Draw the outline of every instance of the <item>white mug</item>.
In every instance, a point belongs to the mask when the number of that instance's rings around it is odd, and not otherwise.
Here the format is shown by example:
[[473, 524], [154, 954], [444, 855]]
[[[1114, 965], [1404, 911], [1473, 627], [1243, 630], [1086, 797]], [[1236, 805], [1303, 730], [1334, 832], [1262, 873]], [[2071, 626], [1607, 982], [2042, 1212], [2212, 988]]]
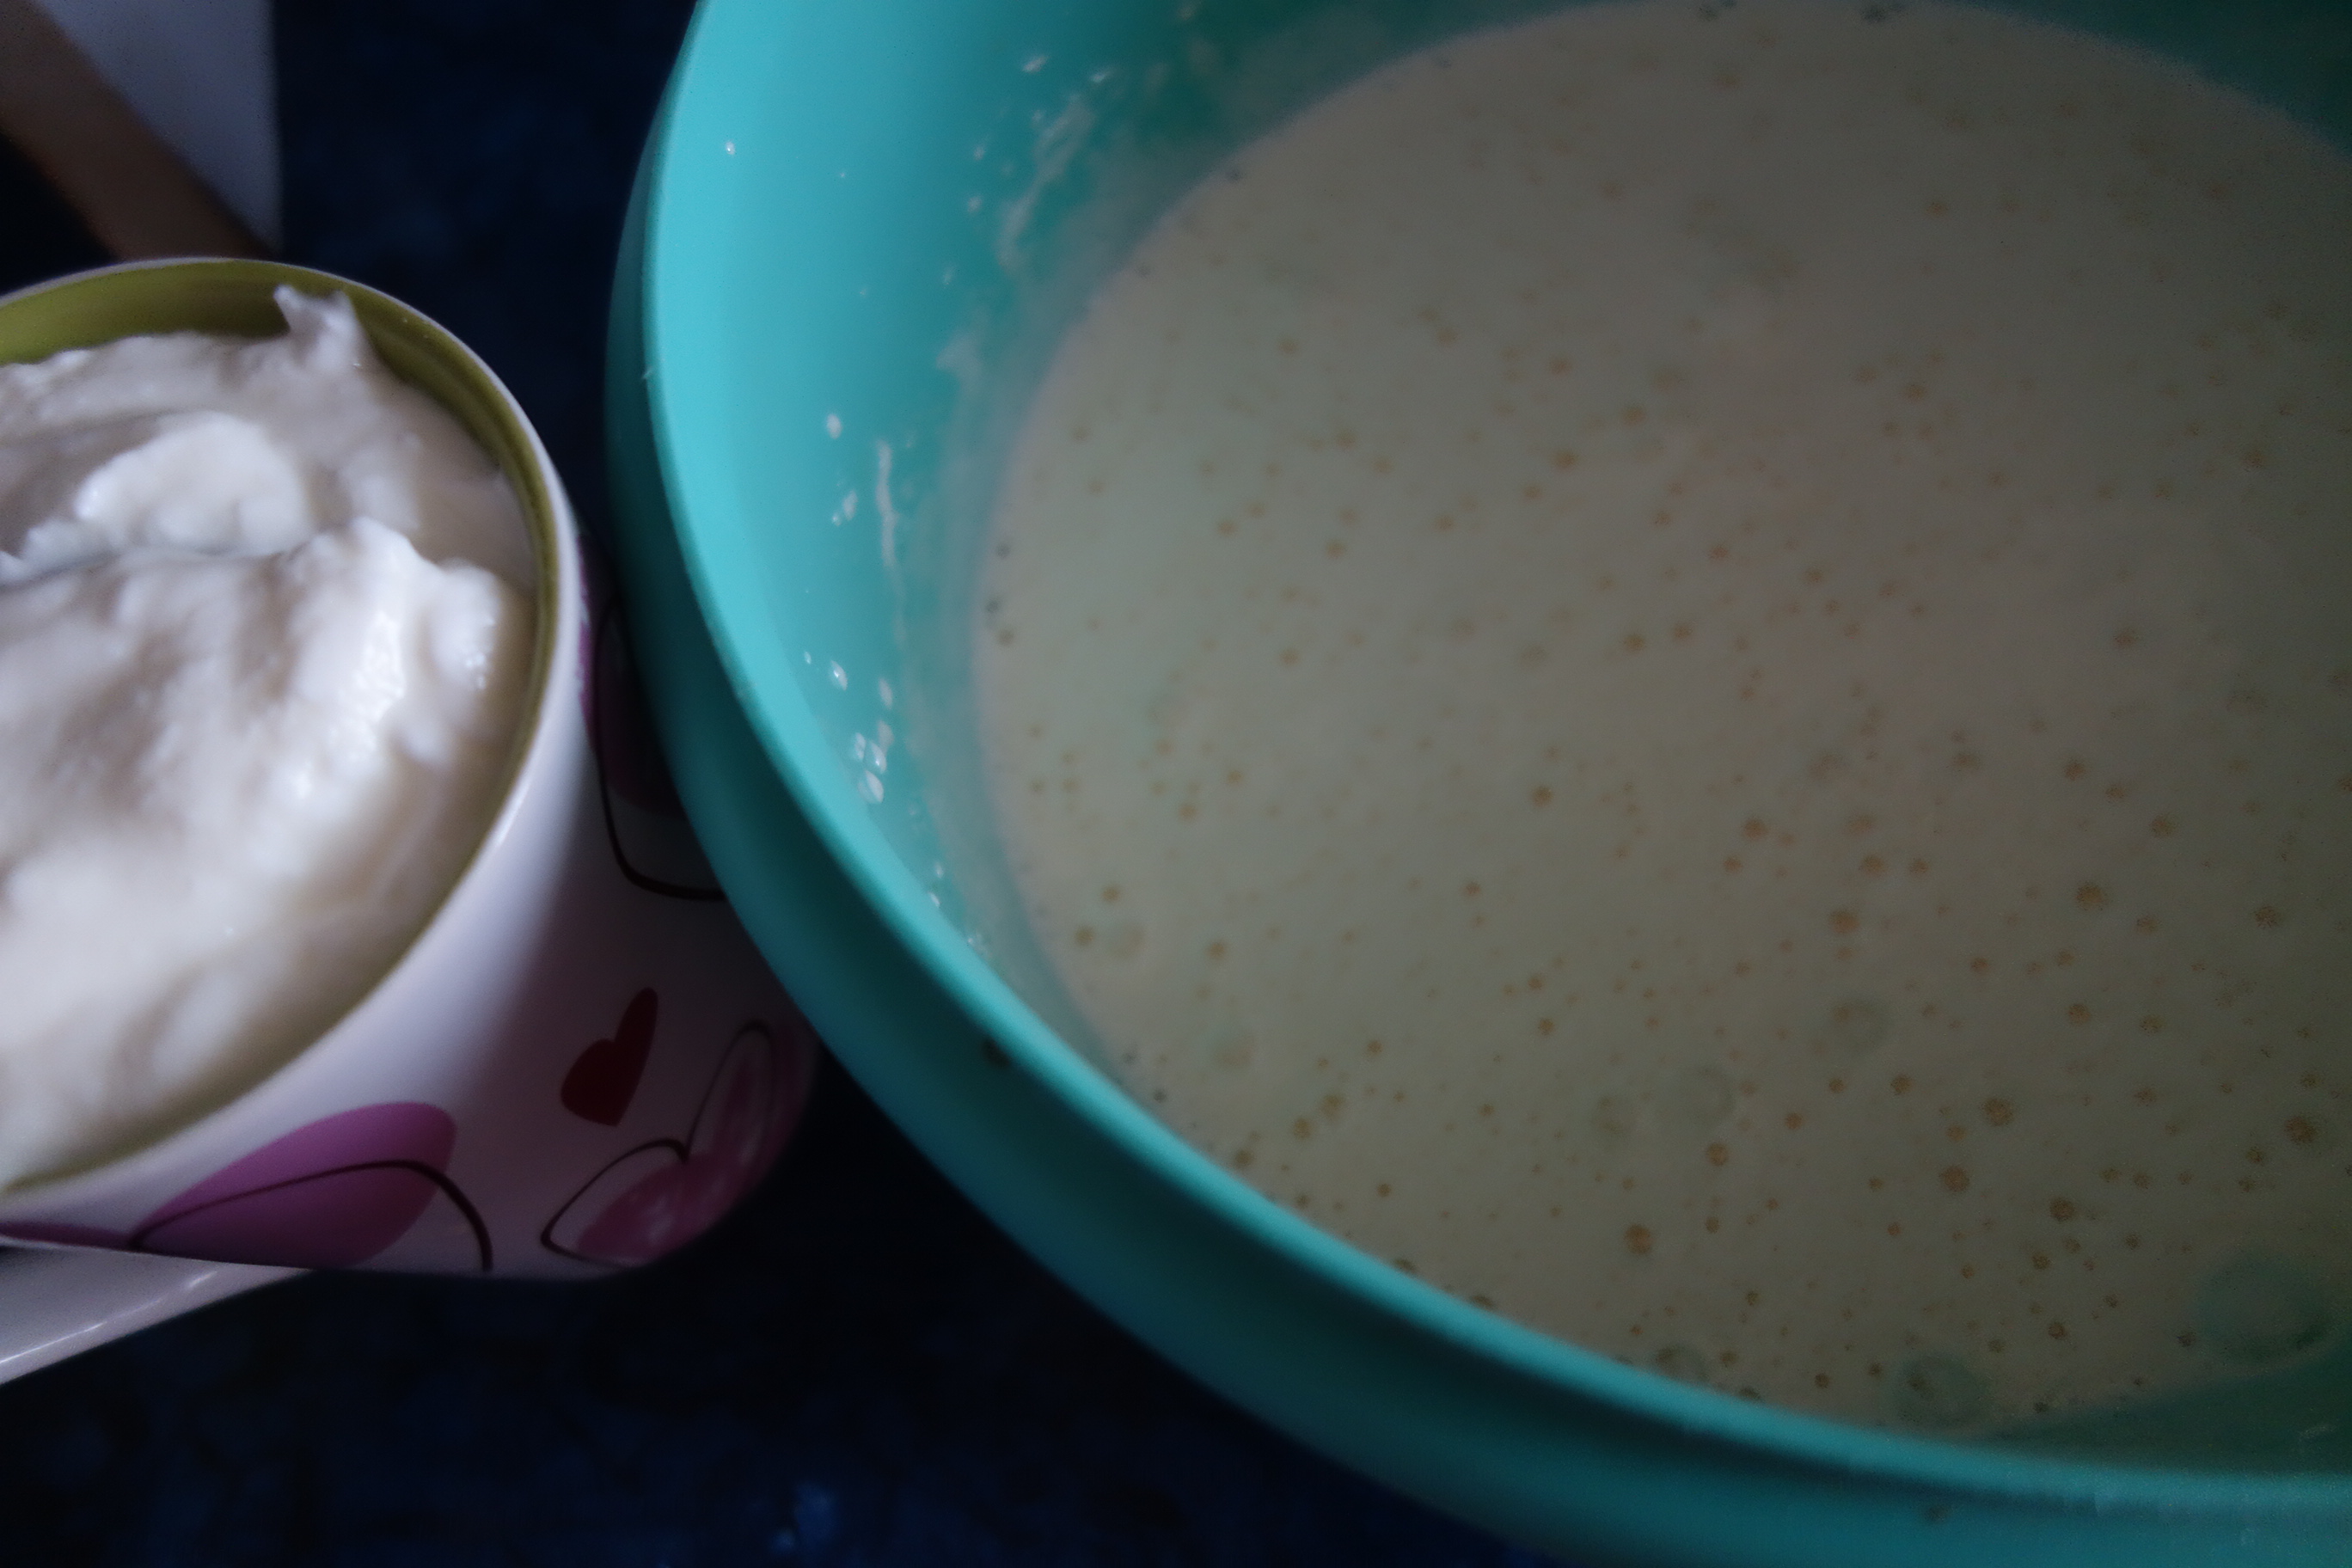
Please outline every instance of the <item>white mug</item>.
[[816, 1060], [816, 1042], [736, 921], [693, 844], [636, 699], [624, 626], [583, 560], [559, 478], [512, 395], [453, 336], [391, 299], [332, 276], [263, 261], [184, 261], [107, 268], [0, 300], [0, 362], [159, 329], [255, 330], [278, 284], [348, 295], [387, 365], [442, 402], [504, 468], [533, 530], [541, 568], [538, 662], [520, 759], [474, 858], [419, 937], [364, 997], [322, 1037], [226, 1105], [106, 1164], [0, 1192], [0, 1240], [68, 1251], [0, 1253], [0, 1379], [294, 1269], [320, 1267], [582, 1278], [655, 1258], [708, 1228], [772, 1163], [798, 1118]]

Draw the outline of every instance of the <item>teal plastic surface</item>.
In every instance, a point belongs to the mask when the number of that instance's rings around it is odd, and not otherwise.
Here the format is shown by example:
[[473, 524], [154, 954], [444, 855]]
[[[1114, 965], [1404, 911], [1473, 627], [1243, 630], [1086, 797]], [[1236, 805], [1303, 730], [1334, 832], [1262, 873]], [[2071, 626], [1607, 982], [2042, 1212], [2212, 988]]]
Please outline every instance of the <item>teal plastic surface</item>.
[[[616, 285], [610, 369], [612, 455], [632, 605], [681, 792], [747, 924], [845, 1064], [950, 1176], [1048, 1265], [1180, 1364], [1308, 1442], [1441, 1506], [1597, 1564], [2352, 1563], [2352, 1360], [2342, 1354], [2266, 1384], [2000, 1443], [1948, 1444], [1828, 1424], [1684, 1386], [1528, 1331], [1381, 1266], [1266, 1200], [1171, 1135], [1090, 1065], [1088, 1045], [1019, 920], [978, 789], [962, 666], [970, 582], [996, 462], [1064, 325], [1156, 215], [1225, 153], [1349, 77], [1445, 34], [1549, 8], [1527, 4], [1010, 3], [706, 1], [648, 153]], [[2022, 9], [2147, 43], [2342, 134], [2352, 123], [2352, 8], [2336, 4], [2162, 6], [2076, 1]]]

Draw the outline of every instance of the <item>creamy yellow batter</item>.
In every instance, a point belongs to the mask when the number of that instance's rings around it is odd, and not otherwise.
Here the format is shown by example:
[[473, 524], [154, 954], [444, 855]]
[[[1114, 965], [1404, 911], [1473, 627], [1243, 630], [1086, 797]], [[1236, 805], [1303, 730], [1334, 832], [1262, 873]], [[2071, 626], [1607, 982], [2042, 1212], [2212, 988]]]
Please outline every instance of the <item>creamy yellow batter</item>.
[[1064, 345], [1009, 468], [975, 634], [995, 801], [1037, 929], [1135, 1093], [1265, 1192], [1381, 1257], [1514, 1318], [1638, 1363], [1827, 1414], [1957, 1430], [2270, 1365], [2327, 1337], [2352, 1284], [2352, 163], [2288, 121], [2147, 55], [1959, 5], [1744, 5], [1717, 13], [1643, 0], [1465, 38], [1367, 78], [1239, 155], [1165, 217]]

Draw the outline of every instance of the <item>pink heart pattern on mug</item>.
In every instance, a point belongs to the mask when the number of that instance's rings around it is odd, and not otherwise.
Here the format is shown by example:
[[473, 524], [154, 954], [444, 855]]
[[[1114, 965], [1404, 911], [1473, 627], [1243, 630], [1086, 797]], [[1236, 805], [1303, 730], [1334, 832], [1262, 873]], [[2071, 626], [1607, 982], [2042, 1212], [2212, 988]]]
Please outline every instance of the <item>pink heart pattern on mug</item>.
[[223, 1167], [152, 1212], [125, 1236], [79, 1226], [31, 1224], [13, 1226], [10, 1233], [23, 1238], [224, 1261], [262, 1263], [305, 1268], [351, 1268], [365, 1263], [400, 1242], [439, 1198], [446, 1201], [470, 1234], [479, 1269], [489, 1270], [492, 1250], [486, 1226], [470, 1201], [445, 1173], [457, 1139], [457, 1125], [445, 1110], [415, 1101], [363, 1106], [315, 1121]]
[[589, 725], [608, 841], [619, 870], [635, 887], [665, 897], [694, 901], [723, 901], [724, 896], [687, 819], [667, 767], [643, 691], [626, 624], [616, 603], [607, 600], [597, 611], [590, 650]]
[[618, 1126], [635, 1096], [648, 1058], [658, 1013], [658, 997], [653, 988], [639, 989], [625, 1006], [612, 1037], [593, 1041], [577, 1058], [560, 1088], [561, 1102], [582, 1119], [605, 1126]]
[[401, 1240], [439, 1196], [454, 1205], [473, 1234], [483, 1271], [491, 1268], [490, 1241], [478, 1214], [445, 1173], [458, 1131], [447, 1112], [427, 1103], [398, 1102], [361, 1107], [314, 1121], [226, 1166], [152, 1213], [128, 1239], [136, 1249], [235, 1262], [265, 1262], [307, 1268], [349, 1268], [366, 1262]]
[[666, 1137], [640, 1145], [606, 1165], [565, 1205], [542, 1231], [541, 1241], [551, 1251], [583, 1261], [628, 1266], [660, 1257], [707, 1231], [772, 1163], [795, 1116], [784, 1051], [764, 1024], [751, 1023], [740, 1029], [722, 1059], [684, 1140]]

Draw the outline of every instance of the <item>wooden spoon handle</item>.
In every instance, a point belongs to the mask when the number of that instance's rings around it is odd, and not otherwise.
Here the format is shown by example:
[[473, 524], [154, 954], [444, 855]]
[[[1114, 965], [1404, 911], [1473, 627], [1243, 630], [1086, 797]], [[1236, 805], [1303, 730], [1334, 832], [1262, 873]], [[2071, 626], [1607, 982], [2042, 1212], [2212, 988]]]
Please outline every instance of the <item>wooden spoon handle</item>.
[[98, 241], [120, 259], [192, 256], [264, 257], [269, 251], [149, 127], [34, 0], [0, 0], [0, 129], [79, 214]]

